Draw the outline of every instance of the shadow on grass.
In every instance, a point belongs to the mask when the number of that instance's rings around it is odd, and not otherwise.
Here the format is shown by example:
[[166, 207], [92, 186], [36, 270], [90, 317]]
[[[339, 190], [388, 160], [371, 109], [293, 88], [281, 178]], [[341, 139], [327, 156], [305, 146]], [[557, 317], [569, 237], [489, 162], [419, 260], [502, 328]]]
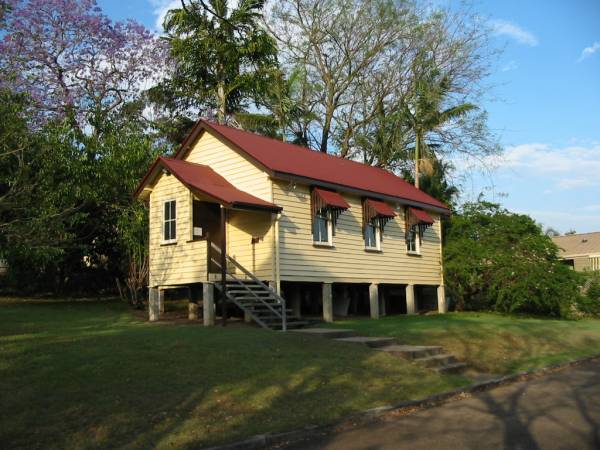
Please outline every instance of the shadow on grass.
[[451, 389], [466, 383], [461, 377], [440, 376], [385, 354], [355, 345], [246, 327], [211, 328], [147, 324], [133, 318], [123, 305], [101, 303], [75, 304], [0, 305], [0, 436], [0, 442], [8, 443], [10, 448], [194, 448], [216, 442], [234, 440], [258, 433], [285, 430], [308, 424], [323, 423], [356, 411]]

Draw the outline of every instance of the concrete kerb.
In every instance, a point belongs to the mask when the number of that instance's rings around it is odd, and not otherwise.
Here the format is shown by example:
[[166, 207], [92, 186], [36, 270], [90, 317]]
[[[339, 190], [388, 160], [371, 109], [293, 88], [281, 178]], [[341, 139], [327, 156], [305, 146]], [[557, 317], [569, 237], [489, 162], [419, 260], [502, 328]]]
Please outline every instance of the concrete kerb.
[[582, 364], [600, 358], [600, 354], [592, 356], [555, 364], [539, 369], [521, 372], [477, 383], [461, 388], [437, 394], [421, 399], [405, 401], [392, 405], [386, 405], [366, 410], [323, 425], [310, 425], [285, 432], [260, 434], [236, 442], [204, 448], [203, 450], [219, 450], [262, 449], [266, 447], [297, 442], [309, 439], [325, 433], [334, 431], [339, 427], [345, 425], [371, 421], [386, 414], [408, 410], [414, 411], [430, 408], [454, 400], [465, 398], [472, 394], [492, 389], [507, 384], [538, 378], [553, 372]]

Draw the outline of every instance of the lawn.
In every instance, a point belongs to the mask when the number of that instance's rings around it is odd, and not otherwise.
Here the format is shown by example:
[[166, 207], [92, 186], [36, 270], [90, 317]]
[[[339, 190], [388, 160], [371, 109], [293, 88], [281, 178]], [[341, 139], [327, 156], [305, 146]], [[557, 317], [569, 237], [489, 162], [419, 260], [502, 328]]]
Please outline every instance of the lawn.
[[587, 319], [576, 321], [511, 316], [489, 313], [450, 313], [443, 315], [408, 316], [390, 316], [377, 321], [367, 320], [341, 320], [327, 326], [350, 328], [364, 335], [395, 337], [401, 344], [440, 345], [479, 371], [501, 374], [505, 374], [544, 366], [587, 356], [600, 354], [600, 320]]
[[102, 302], [29, 302], [0, 300], [0, 441], [2, 448], [43, 449], [122, 448], [194, 448], [222, 441], [230, 441], [263, 432], [292, 429], [301, 425], [323, 423], [363, 409], [421, 397], [465, 384], [465, 379], [457, 376], [441, 376], [399, 359], [360, 346], [242, 326], [205, 328], [197, 325], [150, 324], [134, 317], [123, 304]]

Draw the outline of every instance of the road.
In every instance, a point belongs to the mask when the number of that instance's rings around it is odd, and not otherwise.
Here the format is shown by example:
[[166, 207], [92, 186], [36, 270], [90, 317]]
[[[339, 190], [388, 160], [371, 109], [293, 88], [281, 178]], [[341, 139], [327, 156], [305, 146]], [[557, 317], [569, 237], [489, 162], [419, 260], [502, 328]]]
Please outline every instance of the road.
[[600, 449], [600, 360], [597, 360], [528, 381], [512, 384], [474, 395], [470, 398], [452, 402], [404, 416], [389, 415], [373, 422], [292, 445], [287, 449], [304, 450], [359, 450], [424, 450], [432, 449], [457, 450], [468, 449], [571, 450]]

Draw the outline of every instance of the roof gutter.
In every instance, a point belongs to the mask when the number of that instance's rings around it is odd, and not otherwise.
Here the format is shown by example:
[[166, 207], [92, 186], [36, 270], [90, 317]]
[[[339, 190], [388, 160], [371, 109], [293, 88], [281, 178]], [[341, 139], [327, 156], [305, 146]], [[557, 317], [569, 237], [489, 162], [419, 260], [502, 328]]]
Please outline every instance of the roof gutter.
[[363, 190], [343, 185], [325, 182], [318, 180], [286, 173], [282, 172], [274, 172], [272, 176], [275, 179], [298, 182], [304, 184], [318, 186], [331, 189], [336, 189], [343, 188], [344, 191], [362, 196], [366, 196], [378, 199], [385, 200], [392, 202], [398, 202], [405, 205], [427, 209], [443, 215], [450, 216], [452, 212], [448, 209], [408, 199], [401, 197], [385, 195], [380, 193]]

